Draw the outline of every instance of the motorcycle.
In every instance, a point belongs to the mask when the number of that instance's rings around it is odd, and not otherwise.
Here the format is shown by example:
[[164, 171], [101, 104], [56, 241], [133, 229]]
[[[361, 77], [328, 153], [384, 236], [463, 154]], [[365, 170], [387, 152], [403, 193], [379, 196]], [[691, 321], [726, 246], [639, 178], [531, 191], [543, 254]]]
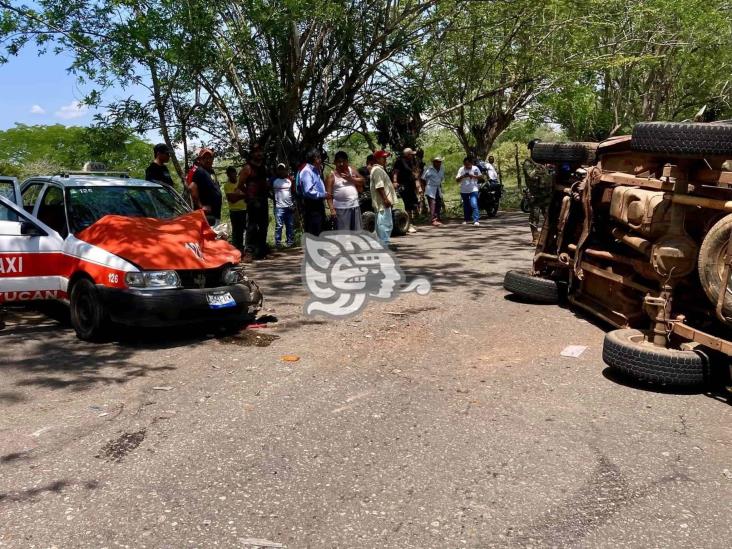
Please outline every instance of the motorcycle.
[[486, 211], [488, 217], [495, 217], [498, 213], [500, 201], [503, 193], [503, 185], [499, 182], [494, 180], [482, 183], [479, 189], [479, 196], [478, 198], [479, 208]]
[[503, 184], [496, 180], [487, 180], [488, 169], [484, 162], [480, 161], [476, 165], [478, 166], [482, 174], [486, 177], [486, 181], [480, 185], [479, 190], [478, 204], [480, 209], [485, 211], [488, 217], [495, 217], [498, 213], [500, 201], [503, 193]]

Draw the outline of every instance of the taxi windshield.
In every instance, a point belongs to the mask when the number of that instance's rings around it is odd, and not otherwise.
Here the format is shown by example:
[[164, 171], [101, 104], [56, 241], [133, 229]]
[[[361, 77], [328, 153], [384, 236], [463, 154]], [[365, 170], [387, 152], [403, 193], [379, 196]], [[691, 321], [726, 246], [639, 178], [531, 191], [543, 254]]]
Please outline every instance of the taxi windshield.
[[106, 186], [90, 186], [86, 187], [71, 187], [67, 189], [67, 200], [69, 224], [72, 232], [76, 233], [88, 227], [106, 215], [116, 215], [130, 217], [147, 217], [161, 219], [170, 219], [184, 214], [188, 212], [181, 200], [170, 190], [160, 187]]

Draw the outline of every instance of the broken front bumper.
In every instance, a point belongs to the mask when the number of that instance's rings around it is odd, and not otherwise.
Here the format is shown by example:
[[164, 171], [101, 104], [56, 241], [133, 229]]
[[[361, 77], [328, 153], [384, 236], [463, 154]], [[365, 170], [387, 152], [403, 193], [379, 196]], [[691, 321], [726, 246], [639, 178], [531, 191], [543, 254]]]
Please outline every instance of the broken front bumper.
[[[143, 327], [159, 327], [212, 322], [242, 321], [252, 319], [262, 307], [263, 297], [256, 283], [249, 281], [241, 283], [206, 289], [180, 289], [160, 290], [138, 289], [121, 289], [98, 286], [100, 297], [111, 320], [119, 324]], [[234, 304], [223, 306], [215, 306], [211, 304], [211, 296], [229, 293]]]

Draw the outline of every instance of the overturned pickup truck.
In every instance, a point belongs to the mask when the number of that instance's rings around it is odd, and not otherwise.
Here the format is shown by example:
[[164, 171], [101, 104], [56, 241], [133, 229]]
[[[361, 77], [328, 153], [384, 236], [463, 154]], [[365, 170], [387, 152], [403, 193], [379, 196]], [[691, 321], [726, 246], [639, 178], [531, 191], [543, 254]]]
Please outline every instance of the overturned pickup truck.
[[709, 356], [732, 356], [732, 123], [642, 123], [634, 126], [632, 136], [614, 137], [594, 146], [576, 143], [536, 145], [531, 154], [536, 162], [557, 164], [553, 197], [536, 249], [531, 271], [506, 273], [504, 288], [528, 300], [556, 302], [564, 293], [571, 304], [618, 328], [606, 334], [602, 357], [610, 367], [639, 380], [674, 385], [695, 385], [705, 383], [710, 377]]

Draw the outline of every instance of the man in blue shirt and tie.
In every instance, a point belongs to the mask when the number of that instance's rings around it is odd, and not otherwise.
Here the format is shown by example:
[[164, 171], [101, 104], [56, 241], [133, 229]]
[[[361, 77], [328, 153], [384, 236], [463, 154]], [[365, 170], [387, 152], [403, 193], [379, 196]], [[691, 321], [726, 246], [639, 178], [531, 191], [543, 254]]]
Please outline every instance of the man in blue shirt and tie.
[[322, 162], [320, 153], [315, 149], [311, 149], [306, 156], [306, 164], [299, 173], [299, 185], [302, 190], [304, 214], [304, 228], [305, 232], [317, 236], [321, 233], [325, 216], [324, 201], [326, 194], [325, 186], [322, 176]]

